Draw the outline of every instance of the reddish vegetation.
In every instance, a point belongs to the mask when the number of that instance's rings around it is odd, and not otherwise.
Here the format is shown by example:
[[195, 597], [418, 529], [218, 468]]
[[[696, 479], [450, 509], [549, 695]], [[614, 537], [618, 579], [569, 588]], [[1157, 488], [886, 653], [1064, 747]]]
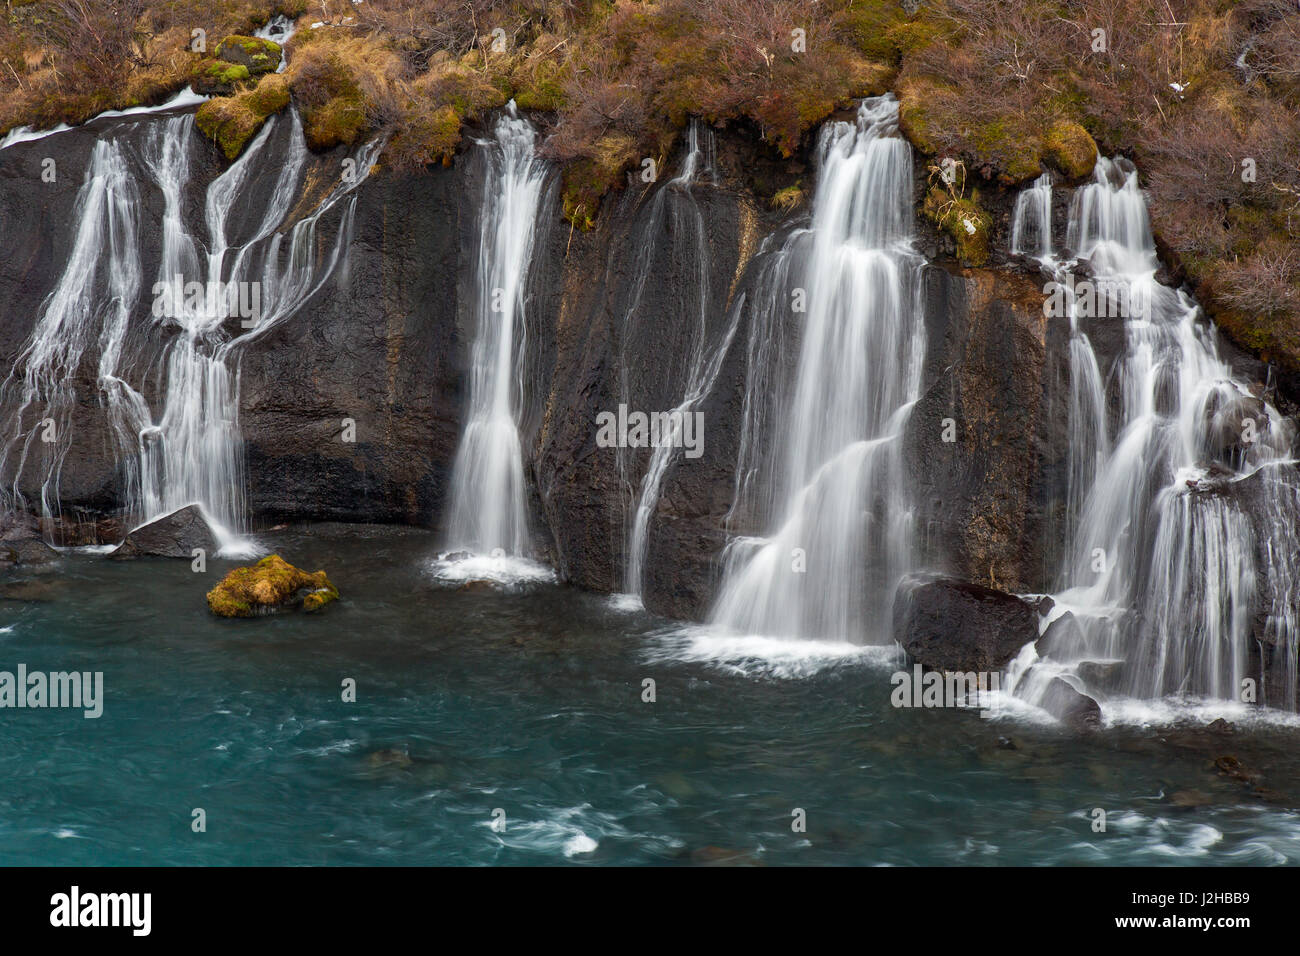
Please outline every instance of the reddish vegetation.
[[[404, 170], [453, 159], [464, 127], [513, 97], [522, 109], [536, 111], [548, 156], [565, 167], [564, 213], [576, 225], [593, 225], [602, 197], [646, 157], [666, 158], [688, 116], [745, 125], [769, 144], [774, 156], [790, 156], [806, 145], [810, 130], [855, 97], [892, 88], [900, 98], [904, 132], [924, 154], [957, 158], [972, 175], [961, 218], [982, 222], [976, 180], [987, 188], [1018, 185], [1050, 166], [1069, 180], [1087, 176], [1098, 151], [1128, 153], [1140, 164], [1162, 252], [1191, 279], [1218, 320], [1239, 341], [1300, 371], [1300, 92], [1300, 16], [1291, 0], [943, 0], [905, 6], [895, 0], [367, 0], [135, 0], [8, 0], [0, 34], [0, 131], [21, 123], [77, 122], [101, 110], [157, 102], [186, 84], [212, 55], [191, 50], [192, 30], [203, 29], [211, 47], [228, 34], [247, 34], [275, 12], [300, 17], [286, 77], [312, 147], [323, 150], [382, 132], [389, 139], [383, 163]], [[210, 108], [205, 126], [231, 154], [265, 111], [244, 109], [280, 94], [249, 98], [258, 78], [239, 79], [235, 71], [227, 85], [232, 102]], [[931, 204], [934, 215], [952, 218], [952, 197]]]

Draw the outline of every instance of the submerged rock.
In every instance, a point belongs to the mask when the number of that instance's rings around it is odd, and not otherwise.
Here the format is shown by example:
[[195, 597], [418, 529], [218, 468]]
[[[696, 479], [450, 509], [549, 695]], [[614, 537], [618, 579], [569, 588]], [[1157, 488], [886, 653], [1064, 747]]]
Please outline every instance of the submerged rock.
[[39, 539], [27, 539], [23, 540], [8, 540], [0, 541], [0, 567], [17, 565], [24, 566], [47, 564], [58, 557], [58, 552]]
[[120, 546], [107, 556], [118, 559], [150, 556], [192, 559], [194, 549], [202, 549], [207, 555], [218, 551], [219, 544], [200, 506], [191, 504], [138, 527], [130, 532]]
[[897, 640], [915, 661], [935, 670], [990, 673], [1003, 670], [1024, 646], [1038, 637], [1037, 615], [1032, 607], [1014, 595], [955, 579], [941, 578], [904, 584], [900, 589], [894, 610], [894, 629]]
[[1081, 693], [1060, 677], [1051, 680], [1039, 704], [1066, 726], [1075, 730], [1095, 730], [1101, 725], [1101, 712], [1099, 704], [1093, 698]]
[[387, 748], [375, 751], [367, 755], [367, 763], [371, 768], [390, 767], [409, 767], [413, 762], [409, 752], [404, 749], [394, 748]]
[[58, 557], [58, 552], [43, 541], [38, 521], [26, 515], [11, 513], [0, 517], [0, 568], [48, 564]]
[[213, 613], [226, 617], [251, 617], [300, 604], [304, 611], [311, 612], [338, 598], [339, 593], [329, 580], [323, 570], [312, 573], [304, 572], [275, 555], [270, 555], [251, 567], [238, 568], [230, 572], [207, 596], [208, 604]]
[[691, 854], [691, 863], [697, 866], [722, 867], [758, 867], [764, 865], [753, 853], [710, 845], [696, 849]]

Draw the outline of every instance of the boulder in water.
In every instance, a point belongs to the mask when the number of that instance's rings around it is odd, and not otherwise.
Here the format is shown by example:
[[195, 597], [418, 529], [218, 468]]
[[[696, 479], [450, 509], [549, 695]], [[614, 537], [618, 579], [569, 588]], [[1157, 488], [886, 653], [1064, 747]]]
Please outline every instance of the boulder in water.
[[0, 568], [48, 564], [58, 557], [58, 552], [43, 541], [38, 522], [29, 516], [12, 513], [0, 517]]
[[1014, 595], [960, 580], [940, 578], [905, 582], [900, 588], [894, 609], [894, 633], [905, 651], [917, 662], [935, 670], [991, 673], [1003, 670], [1025, 645], [1038, 637], [1038, 619], [1033, 607]]
[[47, 564], [57, 558], [59, 553], [39, 539], [0, 541], [0, 567], [13, 566], [25, 566]]
[[1036, 648], [1040, 657], [1055, 657], [1068, 659], [1077, 656], [1087, 648], [1083, 632], [1077, 620], [1071, 612], [1067, 611], [1060, 615], [1048, 625], [1036, 642]]
[[1124, 674], [1124, 662], [1116, 660], [1087, 660], [1079, 662], [1074, 670], [1089, 690], [1105, 695], [1117, 693], [1122, 685]]
[[1041, 706], [1069, 728], [1080, 731], [1097, 729], [1101, 722], [1100, 706], [1093, 698], [1081, 693], [1065, 680], [1058, 677], [1050, 681], [1040, 702]]
[[340, 595], [323, 570], [310, 574], [293, 566], [277, 555], [270, 555], [251, 567], [238, 568], [230, 572], [206, 597], [211, 612], [224, 617], [252, 617], [301, 604], [302, 611], [313, 612], [334, 600]]
[[191, 559], [195, 549], [201, 549], [207, 554], [214, 554], [220, 546], [199, 504], [191, 504], [138, 527], [130, 532], [120, 546], [107, 556], [118, 559], [151, 556]]

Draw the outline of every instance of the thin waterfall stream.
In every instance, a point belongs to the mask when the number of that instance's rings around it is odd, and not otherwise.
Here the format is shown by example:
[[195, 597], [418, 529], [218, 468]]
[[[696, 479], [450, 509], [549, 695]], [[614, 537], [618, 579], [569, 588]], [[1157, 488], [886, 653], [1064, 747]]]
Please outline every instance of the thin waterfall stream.
[[444, 577], [550, 576], [529, 560], [532, 547], [527, 511], [523, 453], [519, 431], [526, 343], [527, 284], [547, 168], [536, 152], [536, 131], [530, 122], [518, 116], [512, 101], [494, 123], [493, 139], [481, 143], [487, 170], [483, 182], [473, 306], [474, 323], [467, 419], [453, 467], [447, 552], [462, 557], [440, 571]]

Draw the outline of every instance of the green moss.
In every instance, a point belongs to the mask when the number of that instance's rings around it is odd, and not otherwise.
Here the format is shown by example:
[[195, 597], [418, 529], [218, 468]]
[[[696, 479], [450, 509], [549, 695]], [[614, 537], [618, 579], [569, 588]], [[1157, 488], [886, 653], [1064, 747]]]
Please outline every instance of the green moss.
[[1008, 185], [1017, 185], [1040, 175], [1043, 144], [1036, 130], [1017, 116], [1003, 115], [972, 127], [969, 140], [974, 150], [976, 163], [989, 163], [999, 172], [1001, 180]]
[[1050, 128], [1043, 141], [1045, 157], [1069, 178], [1076, 180], [1084, 178], [1092, 173], [1098, 154], [1097, 145], [1089, 133], [1078, 123], [1063, 120], [1056, 123]]
[[636, 158], [635, 142], [626, 134], [609, 133], [597, 141], [591, 158], [576, 161], [565, 167], [562, 184], [563, 216], [574, 226], [585, 229], [592, 229], [602, 197], [620, 181], [626, 169]]
[[253, 74], [259, 74], [274, 71], [280, 64], [282, 57], [281, 47], [273, 41], [250, 36], [232, 35], [224, 38], [216, 47], [215, 56], [222, 60], [243, 66]]
[[292, 604], [301, 593], [303, 611], [315, 611], [339, 597], [339, 593], [323, 571], [307, 573], [291, 565], [277, 555], [270, 555], [253, 566], [232, 570], [207, 596], [208, 606], [213, 613], [226, 617], [250, 617]]
[[267, 74], [257, 87], [233, 97], [220, 97], [211, 99], [200, 105], [195, 118], [197, 127], [221, 148], [227, 159], [234, 160], [269, 117], [289, 105], [290, 97], [286, 80], [279, 74]]
[[553, 61], [544, 61], [529, 73], [519, 69], [513, 76], [514, 91], [513, 96], [518, 107], [523, 110], [546, 111], [556, 111], [562, 108], [567, 102], [564, 84], [568, 74], [563, 66]]
[[951, 236], [955, 240], [957, 257], [966, 264], [976, 267], [984, 266], [988, 260], [992, 218], [979, 206], [978, 193], [974, 193], [968, 198], [957, 197], [938, 186], [933, 186], [927, 191], [922, 208], [923, 214]]
[[922, 18], [899, 22], [888, 28], [888, 42], [904, 56], [914, 53], [941, 39], [944, 35], [944, 30], [938, 23]]
[[925, 76], [908, 76], [900, 80], [898, 87], [900, 129], [910, 142], [920, 151], [929, 155], [938, 154], [946, 137], [946, 130], [940, 120], [941, 108], [957, 94], [950, 86]]
[[886, 0], [857, 0], [852, 5], [836, 14], [832, 21], [835, 29], [859, 50], [873, 59], [885, 62], [897, 62], [900, 56], [897, 34], [892, 31], [906, 19], [904, 12], [897, 3]]

